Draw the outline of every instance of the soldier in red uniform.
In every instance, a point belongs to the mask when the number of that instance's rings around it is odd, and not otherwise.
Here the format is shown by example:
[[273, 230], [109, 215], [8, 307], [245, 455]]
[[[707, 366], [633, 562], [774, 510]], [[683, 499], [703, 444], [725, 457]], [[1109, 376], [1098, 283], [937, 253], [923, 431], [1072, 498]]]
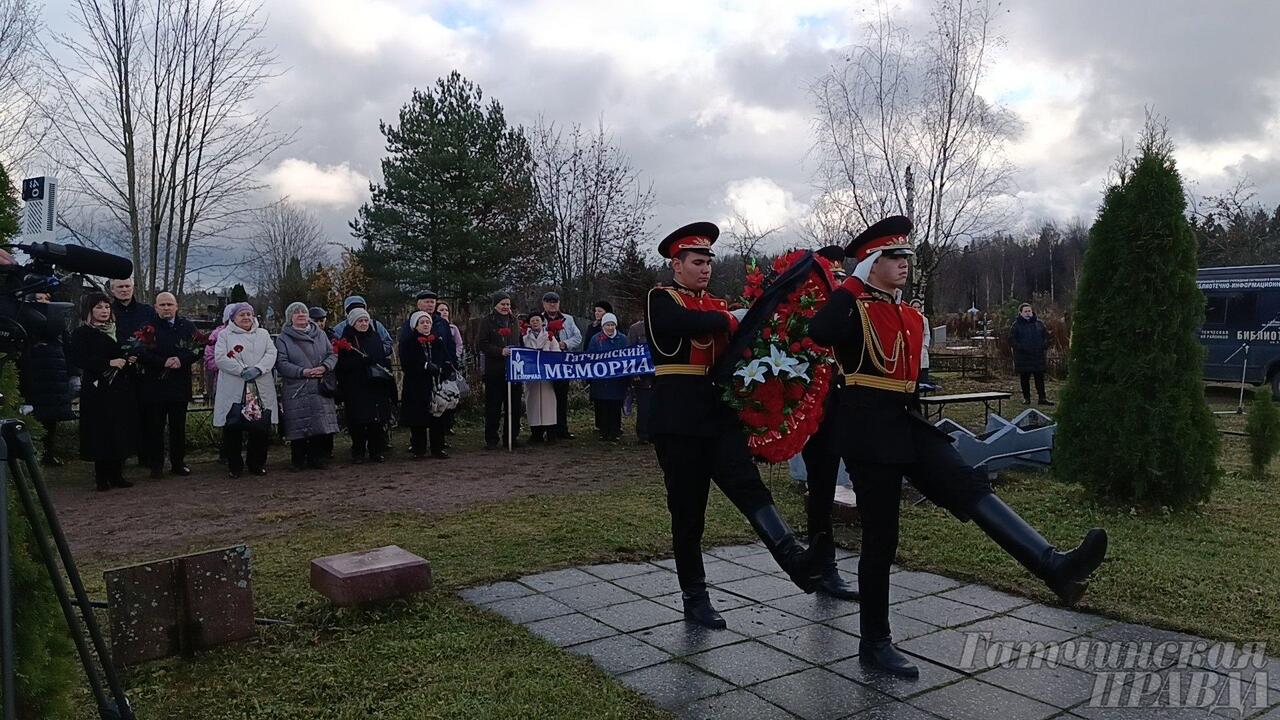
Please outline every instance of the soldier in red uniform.
[[810, 334], [815, 341], [833, 348], [844, 375], [844, 388], [839, 391], [835, 414], [839, 446], [854, 483], [862, 520], [862, 551], [858, 568], [861, 609], [860, 660], [871, 667], [906, 677], [917, 677], [918, 669], [893, 647], [888, 617], [889, 572], [897, 547], [901, 485], [904, 476], [929, 499], [963, 520], [971, 519], [1005, 551], [1045, 583], [1068, 607], [1081, 599], [1091, 573], [1103, 562], [1108, 539], [1103, 529], [1090, 530], [1079, 547], [1064, 553], [1056, 549], [994, 494], [983, 472], [967, 466], [950, 444], [951, 438], [922, 417], [916, 388], [923, 340], [923, 319], [919, 312], [900, 300], [913, 253], [907, 239], [912, 227], [909, 219], [897, 215], [878, 222], [850, 242], [845, 254], [859, 262], [852, 274], [811, 321]]
[[720, 231], [713, 223], [701, 222], [685, 226], [668, 235], [659, 246], [660, 255], [670, 260], [675, 282], [649, 290], [644, 314], [656, 371], [648, 427], [664, 477], [672, 521], [673, 547], [686, 620], [711, 628], [725, 628], [725, 622], [710, 603], [705, 584], [701, 543], [710, 481], [714, 481], [747, 519], [782, 568], [806, 592], [814, 591], [808, 551], [799, 543], [779, 513], [752, 460], [736, 412], [721, 399], [721, 390], [709, 376], [709, 369], [726, 348], [737, 323], [725, 301], [706, 292], [712, 269], [712, 246]]

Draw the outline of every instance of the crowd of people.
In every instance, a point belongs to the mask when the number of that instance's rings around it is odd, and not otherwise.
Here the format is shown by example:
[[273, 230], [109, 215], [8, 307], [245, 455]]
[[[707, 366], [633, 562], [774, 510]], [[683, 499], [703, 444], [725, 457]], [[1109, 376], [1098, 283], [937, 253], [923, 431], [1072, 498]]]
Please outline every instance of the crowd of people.
[[[459, 400], [470, 392], [463, 369], [467, 354], [459, 328], [450, 320], [451, 308], [432, 291], [417, 292], [413, 309], [395, 334], [371, 315], [363, 296], [345, 297], [342, 320], [330, 328], [328, 311], [296, 301], [286, 307], [283, 326], [274, 337], [261, 324], [256, 309], [246, 301], [225, 306], [219, 325], [206, 335], [180, 314], [176, 296], [159, 292], [152, 305], [136, 299], [133, 280], [114, 280], [101, 292], [85, 294], [77, 327], [69, 333], [38, 340], [21, 365], [22, 392], [34, 417], [46, 427], [43, 462], [56, 467], [65, 463], [56, 453], [58, 423], [77, 418], [72, 402], [79, 394], [80, 459], [92, 462], [97, 489], [132, 487], [123, 470], [133, 457], [156, 478], [187, 475], [187, 415], [193, 396], [193, 365], [203, 372], [214, 424], [221, 437], [219, 457], [232, 477], [264, 475], [273, 432], [289, 445], [292, 470], [319, 469], [334, 458], [334, 438], [344, 427], [351, 440], [350, 462], [384, 462], [389, 446], [389, 431], [394, 423], [407, 430], [412, 457], [447, 459]], [[568, 422], [569, 382], [514, 384], [507, 408], [506, 362], [512, 346], [563, 351], [606, 351], [645, 341], [642, 321], [623, 333], [608, 301], [599, 301], [585, 334], [573, 317], [560, 311], [560, 296], [547, 292], [540, 307], [524, 316], [512, 311], [510, 296], [500, 293], [480, 327], [476, 357], [484, 384], [485, 446], [494, 450], [527, 419], [533, 443], [573, 438]], [[647, 380], [620, 379], [592, 381], [590, 391], [600, 438], [621, 440], [623, 404], [633, 383], [641, 404]]]

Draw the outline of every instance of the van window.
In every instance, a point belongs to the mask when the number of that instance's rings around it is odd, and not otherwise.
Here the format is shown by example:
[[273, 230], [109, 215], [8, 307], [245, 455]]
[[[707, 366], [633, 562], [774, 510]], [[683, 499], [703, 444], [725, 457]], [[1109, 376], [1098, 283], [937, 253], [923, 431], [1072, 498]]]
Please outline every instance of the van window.
[[1206, 294], [1206, 307], [1205, 326], [1247, 327], [1256, 323], [1255, 315], [1257, 296], [1257, 292], [1236, 292]]

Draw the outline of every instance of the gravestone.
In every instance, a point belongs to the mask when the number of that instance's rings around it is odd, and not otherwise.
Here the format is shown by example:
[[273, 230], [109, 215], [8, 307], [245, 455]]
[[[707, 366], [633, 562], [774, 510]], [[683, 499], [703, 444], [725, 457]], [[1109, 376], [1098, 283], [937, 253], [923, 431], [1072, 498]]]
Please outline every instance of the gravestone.
[[251, 553], [246, 545], [232, 547], [160, 560], [106, 571], [104, 577], [107, 593], [114, 662], [124, 666], [181, 653], [185, 654], [252, 637], [255, 632], [251, 578]]
[[432, 572], [428, 561], [395, 545], [368, 550], [353, 552], [313, 559], [310, 566], [310, 585], [336, 605], [349, 606], [402, 597], [432, 588]]

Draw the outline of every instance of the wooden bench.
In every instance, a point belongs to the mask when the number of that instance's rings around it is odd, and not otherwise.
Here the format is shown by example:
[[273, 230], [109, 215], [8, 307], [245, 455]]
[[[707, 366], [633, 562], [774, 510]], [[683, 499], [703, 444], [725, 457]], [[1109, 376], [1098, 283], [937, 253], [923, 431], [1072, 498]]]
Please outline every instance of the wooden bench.
[[941, 419], [945, 406], [953, 404], [980, 403], [984, 404], [984, 425], [991, 412], [991, 403], [997, 403], [997, 413], [1002, 413], [1002, 400], [1011, 398], [1012, 394], [1008, 392], [991, 391], [946, 395], [938, 395], [922, 396], [920, 400], [927, 419]]

